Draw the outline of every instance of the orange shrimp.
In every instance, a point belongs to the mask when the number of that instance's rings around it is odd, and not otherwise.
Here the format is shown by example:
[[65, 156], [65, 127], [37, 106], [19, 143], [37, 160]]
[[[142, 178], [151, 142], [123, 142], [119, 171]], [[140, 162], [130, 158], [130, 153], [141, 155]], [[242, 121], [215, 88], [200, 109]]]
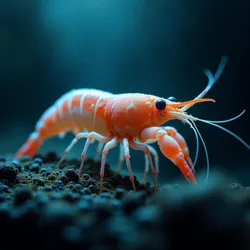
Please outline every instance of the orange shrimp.
[[[208, 172], [209, 166], [208, 156], [205, 144], [195, 124], [195, 121], [201, 121], [213, 125], [226, 131], [238, 139], [250, 150], [250, 146], [232, 132], [216, 124], [217, 123], [230, 121], [213, 121], [203, 120], [185, 113], [193, 104], [204, 102], [215, 102], [213, 99], [203, 98], [220, 76], [226, 64], [227, 57], [222, 57], [221, 62], [214, 76], [209, 70], [204, 71], [209, 81], [207, 86], [197, 97], [192, 100], [184, 102], [175, 102], [172, 98], [166, 99], [151, 95], [137, 93], [115, 94], [93, 89], [86, 89], [72, 90], [64, 95], [44, 113], [36, 125], [35, 132], [33, 132], [25, 143], [18, 151], [15, 156], [16, 159], [25, 156], [32, 156], [36, 153], [43, 141], [50, 137], [58, 135], [62, 135], [70, 131], [74, 133], [75, 137], [66, 149], [64, 154], [57, 166], [59, 165], [77, 142], [83, 138], [87, 139], [81, 155], [81, 163], [78, 174], [80, 175], [84, 165], [84, 161], [89, 145], [96, 140], [100, 143], [98, 151], [102, 151], [102, 156], [100, 172], [100, 189], [102, 192], [103, 186], [104, 168], [109, 150], [121, 143], [120, 164], [124, 158], [129, 173], [131, 182], [134, 190], [136, 190], [133, 173], [130, 162], [130, 148], [144, 151], [146, 162], [144, 181], [150, 165], [154, 180], [154, 186], [156, 189], [156, 175], [159, 171], [158, 162], [158, 155], [155, 149], [148, 144], [157, 142], [162, 153], [178, 167], [187, 180], [196, 183], [196, 179], [194, 175], [194, 166], [196, 161], [193, 163], [189, 155], [189, 151], [187, 145], [183, 136], [178, 133], [174, 127], [162, 127], [168, 120], [178, 119], [187, 124], [192, 128], [195, 133], [197, 141], [199, 136], [204, 146], [207, 158]], [[155, 158], [155, 164], [153, 164], [151, 153]], [[196, 158], [197, 160], [198, 150], [197, 148]]]

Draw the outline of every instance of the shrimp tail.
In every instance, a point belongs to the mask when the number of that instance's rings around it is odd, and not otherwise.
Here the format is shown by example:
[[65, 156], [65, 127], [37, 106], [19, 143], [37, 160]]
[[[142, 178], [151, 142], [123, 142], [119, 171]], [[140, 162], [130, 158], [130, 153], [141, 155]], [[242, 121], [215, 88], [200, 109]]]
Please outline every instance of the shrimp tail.
[[24, 156], [28, 156], [30, 157], [34, 156], [34, 155], [38, 150], [42, 143], [42, 139], [40, 138], [38, 133], [33, 131], [27, 140], [16, 153], [15, 155], [15, 159], [18, 159]]

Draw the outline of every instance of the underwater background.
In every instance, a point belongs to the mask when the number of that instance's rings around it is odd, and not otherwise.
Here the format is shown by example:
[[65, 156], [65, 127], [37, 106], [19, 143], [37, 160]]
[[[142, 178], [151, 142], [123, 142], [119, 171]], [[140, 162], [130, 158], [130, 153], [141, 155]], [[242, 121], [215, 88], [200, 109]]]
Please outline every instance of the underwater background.
[[[235, 116], [246, 108], [246, 113], [235, 121], [222, 125], [234, 132], [246, 141], [250, 143], [249, 122], [250, 103], [249, 92], [249, 77], [250, 39], [249, 31], [250, 17], [250, 3], [246, 0], [240, 0], [236, 2], [223, 0], [217, 1], [193, 1], [145, 0], [98, 0], [92, 1], [40, 0], [0, 0], [0, 108], [1, 112], [0, 135], [0, 155], [14, 154], [34, 129], [35, 124], [45, 110], [67, 91], [78, 88], [95, 88], [115, 93], [138, 92], [165, 97], [173, 96], [182, 101], [193, 99], [206, 87], [207, 79], [202, 69], [207, 68], [214, 73], [222, 56], [227, 55], [229, 60], [222, 75], [207, 96], [215, 99], [216, 103], [196, 104], [190, 111], [191, 115], [210, 120], [223, 120]], [[215, 169], [222, 169], [245, 185], [249, 185], [250, 163], [248, 150], [232, 136], [217, 128], [196, 122], [207, 145], [212, 172]], [[172, 182], [172, 178], [183, 178], [178, 170], [169, 160], [165, 159], [155, 144], [160, 156], [160, 182]], [[56, 151], [60, 156], [73, 137], [70, 133], [62, 140], [54, 138], [45, 142], [38, 152]], [[179, 121], [169, 123], [177, 128], [185, 138], [194, 158], [196, 144], [194, 135], [190, 128]], [[142, 153], [131, 150], [132, 157], [131, 162], [135, 173], [143, 173], [144, 157]], [[201, 145], [197, 166], [197, 172], [206, 170], [206, 163], [204, 150]], [[79, 158], [84, 144], [84, 139], [71, 152], [68, 158]], [[115, 165], [118, 158], [118, 148], [109, 153], [108, 162]], [[92, 146], [87, 155], [94, 156], [96, 146]]]
[[[107, 250], [154, 250], [205, 249], [250, 250], [250, 170], [249, 149], [223, 130], [197, 121], [197, 125], [207, 146], [210, 163], [210, 176], [205, 184], [206, 164], [205, 153], [201, 143], [196, 170], [197, 186], [187, 182], [178, 168], [162, 155], [156, 142], [155, 146], [160, 158], [160, 171], [155, 188], [150, 173], [146, 183], [142, 182], [145, 158], [142, 152], [131, 150], [131, 163], [134, 175], [133, 187], [124, 162], [122, 172], [115, 171], [119, 154], [118, 147], [109, 151], [102, 188], [100, 182], [100, 161], [94, 160], [97, 143], [89, 147], [82, 175], [78, 175], [82, 151], [85, 140], [80, 141], [60, 166], [55, 167], [74, 136], [69, 133], [64, 139], [52, 138], [45, 142], [34, 157], [23, 157], [18, 160], [13, 159], [14, 154], [34, 130], [36, 123], [44, 111], [48, 108], [62, 95], [72, 89], [83, 88], [95, 88], [116, 94], [129, 92], [151, 94], [166, 98], [173, 95], [179, 101], [187, 101], [196, 97], [207, 86], [207, 78], [202, 69], [207, 68], [214, 74], [223, 56], [228, 56], [228, 62], [220, 78], [206, 96], [215, 99], [217, 103], [199, 103], [189, 110], [192, 115], [207, 120], [226, 120], [246, 111], [239, 119], [221, 125], [235, 133], [249, 144], [250, 140], [249, 126], [250, 100], [249, 96], [250, 20], [250, 0], [227, 1], [166, 0], [0, 0], [0, 203], [0, 250], [10, 250], [20, 248], [50, 250], [64, 249]], [[196, 152], [196, 140], [192, 130], [180, 121], [172, 121], [167, 124], [173, 126], [186, 138], [193, 160]]]

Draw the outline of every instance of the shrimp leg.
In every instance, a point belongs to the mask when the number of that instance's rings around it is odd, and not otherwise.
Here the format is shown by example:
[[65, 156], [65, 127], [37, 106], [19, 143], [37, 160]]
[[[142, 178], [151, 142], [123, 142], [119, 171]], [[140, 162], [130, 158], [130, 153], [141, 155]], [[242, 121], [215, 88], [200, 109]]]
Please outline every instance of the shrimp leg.
[[127, 138], [124, 138], [122, 141], [124, 153], [124, 155], [126, 162], [127, 167], [130, 177], [130, 178], [132, 185], [134, 191], [136, 191], [136, 189], [134, 181], [134, 177], [131, 166], [130, 159], [131, 156], [130, 155], [129, 145], [130, 145]]
[[69, 153], [71, 149], [75, 146], [78, 141], [83, 138], [87, 138], [88, 137], [90, 133], [88, 132], [81, 132], [83, 133], [78, 133], [75, 137], [71, 142], [67, 148], [66, 149], [63, 156], [62, 156], [60, 160], [56, 166], [56, 168], [58, 168]]
[[[156, 177], [157, 179], [157, 175], [159, 172], [159, 157], [157, 152], [153, 147], [149, 145], [143, 144], [143, 145], [147, 146], [150, 151], [150, 152], [154, 157], [154, 162], [156, 173], [155, 179]], [[143, 183], [145, 184], [147, 179], [147, 175], [149, 171], [149, 163], [147, 154], [145, 152], [145, 166], [143, 179]]]
[[157, 172], [153, 164], [152, 158], [150, 154], [150, 150], [148, 146], [149, 145], [142, 144], [134, 141], [130, 141], [129, 143], [130, 147], [134, 149], [135, 150], [140, 150], [144, 151], [145, 154], [147, 158], [147, 162], [148, 162], [151, 168], [152, 173], [154, 182], [154, 189], [156, 190], [157, 183], [156, 182], [156, 174]]
[[108, 154], [109, 150], [117, 146], [119, 142], [118, 138], [116, 137], [115, 137], [106, 143], [102, 152], [101, 171], [100, 169], [100, 192], [102, 192], [103, 188], [103, 184], [104, 172], [105, 168], [106, 158]]
[[94, 141], [92, 140], [96, 140], [102, 143], [106, 143], [110, 141], [111, 138], [108, 136], [103, 136], [95, 132], [92, 132], [88, 134], [87, 139], [85, 143], [85, 145], [81, 155], [81, 160], [82, 158], [78, 174], [80, 176], [81, 173], [84, 165], [84, 162], [89, 145]]
[[[147, 146], [150, 151], [150, 152], [154, 157], [154, 163], [156, 167], [156, 173], [159, 173], [159, 157], [157, 152], [152, 146], [148, 145]], [[149, 171], [149, 166], [148, 157], [146, 153], [145, 154], [145, 165], [143, 179], [142, 183], [146, 184], [147, 175]], [[120, 148], [119, 159], [117, 169], [118, 172], [121, 171], [122, 164], [124, 160], [124, 158], [122, 144], [120, 144]], [[145, 143], [144, 145], [146, 145]]]

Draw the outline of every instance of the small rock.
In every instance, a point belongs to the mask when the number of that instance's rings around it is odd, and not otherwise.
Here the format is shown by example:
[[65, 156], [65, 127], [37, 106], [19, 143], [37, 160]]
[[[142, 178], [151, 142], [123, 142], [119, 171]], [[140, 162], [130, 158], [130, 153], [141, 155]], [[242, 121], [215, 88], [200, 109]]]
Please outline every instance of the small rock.
[[88, 188], [84, 188], [83, 190], [83, 194], [90, 195], [91, 194], [91, 190]]
[[14, 166], [13, 164], [2, 162], [0, 162], [0, 179], [6, 179], [10, 181], [15, 181], [17, 176], [17, 170]]
[[57, 189], [58, 187], [58, 185], [54, 184], [52, 186], [53, 189]]
[[121, 200], [124, 196], [126, 192], [126, 190], [122, 188], [117, 187], [115, 190], [114, 196], [116, 199], [120, 199]]
[[80, 198], [83, 200], [89, 202], [87, 203], [92, 203], [93, 201], [93, 197], [90, 195], [84, 195]]
[[17, 161], [12, 161], [11, 163], [14, 167], [18, 169], [19, 172], [22, 171], [22, 166], [20, 164], [19, 165]]
[[74, 203], [76, 201], [80, 199], [80, 198], [79, 194], [71, 192], [70, 190], [69, 192], [68, 192], [63, 195], [63, 199], [70, 202]]
[[93, 186], [92, 184], [87, 187], [90, 189], [90, 190], [92, 194], [95, 190], [94, 184]]
[[31, 172], [38, 172], [40, 166], [41, 165], [37, 163], [33, 163], [30, 167], [31, 168], [29, 168]]
[[69, 178], [65, 175], [61, 176], [61, 181], [65, 184], [67, 184], [69, 182]]
[[104, 192], [99, 195], [101, 198], [107, 199], [111, 199], [111, 197], [112, 197], [110, 193], [106, 192]]
[[45, 181], [41, 178], [34, 178], [33, 182], [35, 183], [33, 184], [36, 184], [40, 186], [44, 186], [45, 185]]
[[6, 195], [4, 194], [0, 191], [0, 203], [4, 202], [6, 199]]
[[49, 173], [51, 174], [48, 174], [48, 179], [51, 180], [55, 180], [57, 176], [53, 173]]
[[46, 173], [47, 171], [48, 170], [44, 167], [40, 169], [40, 173]]
[[57, 186], [63, 186], [64, 184], [62, 180], [56, 180], [55, 183]]
[[16, 205], [20, 205], [27, 201], [28, 200], [32, 199], [32, 192], [29, 188], [23, 187], [24, 188], [20, 188], [15, 191], [14, 196], [14, 204]]
[[39, 164], [41, 166], [43, 162], [43, 159], [39, 158], [36, 158], [32, 161], [35, 163]]
[[83, 188], [82, 185], [77, 183], [77, 184], [74, 185], [72, 189], [75, 193], [76, 192], [82, 189]]
[[78, 175], [75, 171], [74, 169], [67, 169], [64, 173], [69, 179], [71, 181], [77, 182], [79, 180], [79, 176]]
[[5, 192], [9, 192], [9, 187], [7, 185], [1, 184], [0, 185], [0, 193]]
[[31, 160], [32, 159], [28, 156], [22, 156], [19, 160], [19, 162], [24, 163]]
[[53, 190], [54, 189], [50, 186], [46, 186], [45, 188], [44, 186], [44, 191], [48, 191], [49, 192]]

